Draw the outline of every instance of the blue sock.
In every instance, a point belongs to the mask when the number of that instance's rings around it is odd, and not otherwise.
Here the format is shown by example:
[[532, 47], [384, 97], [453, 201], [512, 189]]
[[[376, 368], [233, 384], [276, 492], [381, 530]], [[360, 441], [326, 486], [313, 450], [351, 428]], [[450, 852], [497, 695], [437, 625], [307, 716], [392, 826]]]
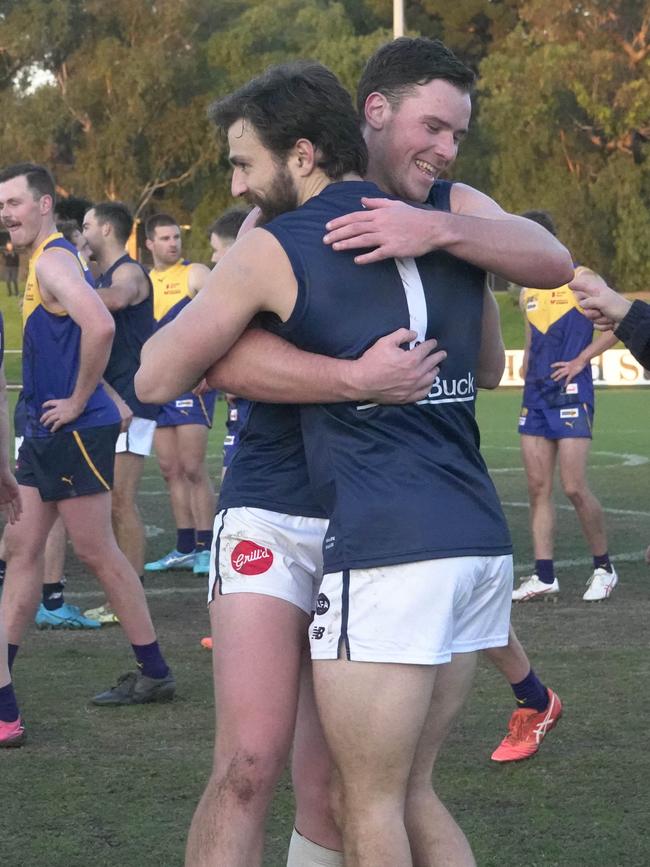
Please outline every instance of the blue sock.
[[157, 640], [147, 645], [132, 645], [133, 650], [142, 673], [148, 677], [159, 679], [165, 677], [169, 672], [169, 668], [162, 655]]
[[598, 556], [594, 555], [593, 559], [594, 569], [601, 568], [606, 570], [607, 572], [612, 573], [613, 569], [609, 557], [608, 552], [606, 552], [602, 555]]
[[212, 530], [202, 531], [200, 530], [196, 532], [196, 551], [206, 550], [210, 550], [212, 543], [213, 534]]
[[521, 681], [515, 684], [511, 684], [518, 706], [522, 708], [532, 708], [540, 712], [547, 708], [549, 701], [548, 693], [547, 689], [539, 679], [531, 668], [528, 675]]
[[15, 722], [20, 715], [13, 685], [10, 680], [6, 686], [0, 686], [0, 721], [5, 722]]
[[554, 580], [554, 567], [552, 559], [535, 560], [535, 572], [542, 583], [552, 584]]
[[15, 721], [19, 715], [19, 711], [12, 683], [11, 682], [4, 687], [0, 687], [0, 721], [9, 723]]
[[14, 644], [8, 643], [8, 663], [9, 671], [11, 672], [13, 667], [14, 661], [19, 648], [19, 646]]
[[3, 581], [4, 581], [6, 570], [6, 562], [4, 559], [0, 559], [0, 585], [1, 587]]
[[188, 554], [193, 552], [195, 548], [195, 532], [194, 528], [181, 528], [177, 530], [177, 539], [176, 550], [182, 554]]

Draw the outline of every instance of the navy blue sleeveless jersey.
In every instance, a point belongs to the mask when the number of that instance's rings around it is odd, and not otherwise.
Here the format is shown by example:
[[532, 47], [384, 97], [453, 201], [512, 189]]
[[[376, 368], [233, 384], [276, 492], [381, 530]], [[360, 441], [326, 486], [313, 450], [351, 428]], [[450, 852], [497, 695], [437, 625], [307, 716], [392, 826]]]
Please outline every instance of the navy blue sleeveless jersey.
[[[326, 517], [323, 508], [312, 491], [306, 462], [298, 407], [293, 405], [258, 403], [253, 402], [245, 427], [240, 436], [240, 442], [223, 481], [219, 496], [219, 509], [242, 507], [262, 508], [280, 513], [308, 517]], [[451, 185], [447, 182], [436, 182], [431, 189], [430, 202], [436, 209], [448, 211]], [[262, 321], [269, 330], [278, 331], [277, 325], [268, 317]], [[360, 208], [359, 197], [351, 206], [353, 211]]]
[[153, 308], [153, 289], [145, 268], [125, 253], [103, 274], [96, 281], [98, 288], [111, 288], [114, 273], [121, 266], [128, 263], [140, 267], [145, 275], [149, 285], [149, 295], [137, 304], [111, 312], [115, 321], [115, 334], [110, 357], [103, 377], [127, 404], [135, 416], [152, 420], [156, 419], [160, 407], [142, 403], [136, 396], [134, 385], [134, 376], [139, 367], [142, 345], [151, 335], [154, 329]]
[[476, 370], [481, 334], [485, 272], [440, 250], [417, 259], [389, 260], [361, 267], [354, 263], [354, 253], [336, 252], [322, 242], [327, 221], [358, 208], [360, 196], [381, 197], [381, 190], [366, 182], [334, 183], [295, 211], [276, 218], [264, 228], [277, 238], [290, 260], [299, 286], [295, 310], [278, 331], [304, 350], [342, 358], [356, 358], [381, 337], [403, 326], [418, 331], [418, 341], [434, 337], [449, 354], [427, 398], [409, 406], [356, 405], [349, 403], [304, 406], [300, 409], [304, 442], [312, 489], [331, 520], [324, 548], [326, 572], [447, 557], [510, 554], [510, 534], [495, 490], [479, 450], [479, 434], [474, 415]]
[[[73, 393], [77, 380], [80, 358], [81, 329], [68, 314], [50, 311], [42, 299], [36, 273], [36, 263], [44, 252], [53, 248], [60, 249], [72, 256], [89, 286], [95, 286], [92, 276], [83, 259], [74, 246], [59, 233], [55, 232], [44, 240], [31, 256], [23, 301], [23, 357], [22, 361], [23, 391], [27, 416], [25, 430], [26, 437], [53, 437], [52, 431], [40, 423], [44, 403], [49, 400], [69, 397]], [[119, 423], [120, 418], [116, 406], [99, 383], [91, 394], [81, 415], [72, 422], [61, 427], [59, 433]]]

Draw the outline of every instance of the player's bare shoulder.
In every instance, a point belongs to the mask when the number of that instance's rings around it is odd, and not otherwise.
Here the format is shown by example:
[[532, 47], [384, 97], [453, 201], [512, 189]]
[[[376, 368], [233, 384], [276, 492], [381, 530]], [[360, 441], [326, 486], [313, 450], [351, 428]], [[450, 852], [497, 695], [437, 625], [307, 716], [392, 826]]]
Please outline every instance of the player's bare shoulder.
[[93, 290], [84, 278], [83, 269], [79, 257], [70, 250], [59, 247], [54, 247], [45, 250], [38, 259], [35, 265], [35, 271], [43, 301], [55, 312], [63, 312], [68, 306], [63, 300], [77, 293], [85, 293]]

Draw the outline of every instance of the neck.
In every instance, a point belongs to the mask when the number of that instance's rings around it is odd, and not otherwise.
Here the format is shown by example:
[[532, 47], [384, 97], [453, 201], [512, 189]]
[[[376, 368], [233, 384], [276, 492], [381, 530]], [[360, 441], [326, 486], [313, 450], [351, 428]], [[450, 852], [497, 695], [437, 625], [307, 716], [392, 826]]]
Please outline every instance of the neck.
[[43, 242], [51, 235], [57, 232], [57, 228], [53, 219], [43, 221], [40, 231], [32, 243], [26, 249], [31, 256]]
[[174, 266], [175, 264], [183, 258], [181, 253], [172, 263], [167, 263], [159, 259], [153, 254], [153, 259], [154, 269], [157, 271], [163, 271]]
[[114, 263], [124, 255], [126, 251], [123, 246], [122, 246], [117, 243], [113, 244], [107, 244], [106, 248], [96, 253], [96, 260], [101, 272], [103, 273], [109, 269]]
[[331, 184], [342, 181], [363, 180], [360, 176], [353, 172], [349, 172], [343, 175], [340, 179], [336, 180], [321, 172], [317, 172], [306, 178], [299, 193], [299, 205], [303, 204], [313, 197], [318, 195], [327, 187]]

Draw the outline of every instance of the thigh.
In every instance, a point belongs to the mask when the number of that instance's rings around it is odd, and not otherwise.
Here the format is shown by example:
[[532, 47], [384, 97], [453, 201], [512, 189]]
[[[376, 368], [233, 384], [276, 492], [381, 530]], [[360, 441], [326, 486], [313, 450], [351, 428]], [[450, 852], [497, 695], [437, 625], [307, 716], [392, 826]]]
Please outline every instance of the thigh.
[[252, 594], [217, 597], [210, 607], [210, 616], [215, 649], [213, 654], [215, 697], [217, 724], [215, 759], [217, 770], [226, 770], [219, 764], [242, 751], [255, 757], [271, 750], [284, 759], [288, 754], [294, 730], [300, 677], [301, 659], [309, 617], [294, 606], [280, 600]]
[[405, 792], [417, 746], [427, 719], [437, 668], [432, 666], [353, 662], [345, 659], [313, 662], [315, 692], [318, 709], [333, 760], [342, 781], [346, 797], [356, 790], [361, 792], [371, 790], [375, 797], [387, 792]]
[[122, 452], [115, 455], [114, 485], [113, 488], [116, 499], [135, 502], [138, 488], [144, 467], [144, 457], [128, 452]]
[[425, 722], [418, 743], [409, 782], [410, 787], [422, 782], [426, 788], [430, 788], [434, 763], [440, 749], [463, 706], [471, 689], [476, 667], [476, 653], [460, 653], [454, 655], [449, 663], [438, 667], [430, 704]]
[[553, 478], [557, 453], [557, 442], [541, 436], [521, 435], [521, 446], [522, 458], [528, 482], [538, 487], [542, 487], [552, 490]]
[[178, 452], [179, 456], [184, 468], [189, 471], [195, 471], [204, 464], [206, 456], [209, 432], [209, 428], [203, 425], [195, 424], [185, 424], [176, 428], [176, 433]]
[[179, 463], [177, 432], [177, 428], [172, 426], [166, 427], [157, 426], [154, 436], [154, 448], [161, 467], [171, 467]]
[[468, 581], [458, 581], [462, 591], [454, 618], [453, 654], [506, 646], [508, 642], [512, 596], [512, 591], [514, 580], [512, 554], [493, 557], [476, 557], [456, 558], [455, 567], [467, 576]]
[[43, 501], [37, 488], [32, 486], [20, 485], [21, 504], [23, 510], [19, 521], [14, 524], [7, 524], [4, 531], [3, 540], [5, 548], [5, 559], [9, 559], [17, 553], [31, 557], [39, 556], [43, 553], [48, 536], [56, 520], [57, 514], [56, 504]]
[[91, 553], [95, 559], [99, 558], [106, 549], [116, 545], [112, 529], [111, 510], [111, 495], [107, 492], [59, 501], [56, 505], [74, 549], [78, 556], [83, 556], [87, 553]]
[[563, 486], [574, 489], [586, 486], [587, 464], [592, 441], [587, 438], [567, 438], [559, 441], [558, 446], [560, 475]]

